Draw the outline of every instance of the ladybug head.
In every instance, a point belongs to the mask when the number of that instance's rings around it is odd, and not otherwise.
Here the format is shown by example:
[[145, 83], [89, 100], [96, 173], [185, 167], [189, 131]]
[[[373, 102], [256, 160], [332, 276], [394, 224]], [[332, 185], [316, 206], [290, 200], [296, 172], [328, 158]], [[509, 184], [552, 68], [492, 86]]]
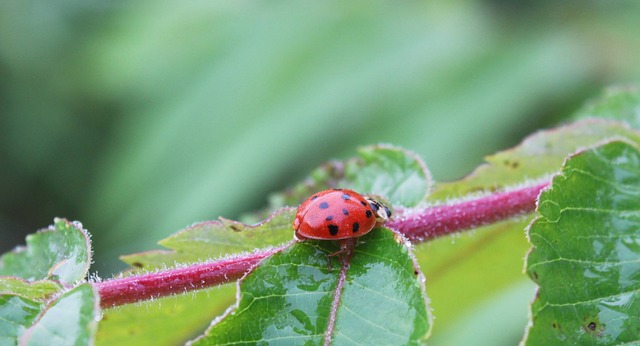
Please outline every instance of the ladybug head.
[[390, 210], [387, 206], [376, 200], [372, 198], [367, 196], [365, 198], [370, 205], [374, 212], [376, 216], [376, 221], [382, 223], [388, 221], [392, 214]]

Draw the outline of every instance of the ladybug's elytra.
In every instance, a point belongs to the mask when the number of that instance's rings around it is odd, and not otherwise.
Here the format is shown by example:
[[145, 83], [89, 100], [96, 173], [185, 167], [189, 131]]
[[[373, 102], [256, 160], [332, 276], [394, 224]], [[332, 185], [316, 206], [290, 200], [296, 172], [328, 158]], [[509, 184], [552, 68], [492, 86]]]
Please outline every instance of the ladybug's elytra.
[[297, 239], [339, 240], [359, 237], [366, 234], [374, 228], [377, 223], [381, 224], [387, 221], [391, 215], [391, 211], [383, 204], [371, 198], [363, 196], [354, 191], [346, 189], [330, 189], [316, 193], [302, 203], [298, 209], [293, 225]]

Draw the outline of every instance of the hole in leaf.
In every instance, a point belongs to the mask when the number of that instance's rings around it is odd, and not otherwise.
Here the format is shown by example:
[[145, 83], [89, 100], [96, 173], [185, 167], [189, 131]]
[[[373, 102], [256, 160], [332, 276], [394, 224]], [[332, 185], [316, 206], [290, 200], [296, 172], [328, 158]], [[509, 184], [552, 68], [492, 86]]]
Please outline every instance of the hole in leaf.
[[588, 334], [595, 336], [602, 336], [604, 333], [604, 329], [605, 325], [601, 323], [600, 322], [597, 318], [596, 316], [595, 320], [593, 317], [588, 317], [583, 320], [583, 330]]

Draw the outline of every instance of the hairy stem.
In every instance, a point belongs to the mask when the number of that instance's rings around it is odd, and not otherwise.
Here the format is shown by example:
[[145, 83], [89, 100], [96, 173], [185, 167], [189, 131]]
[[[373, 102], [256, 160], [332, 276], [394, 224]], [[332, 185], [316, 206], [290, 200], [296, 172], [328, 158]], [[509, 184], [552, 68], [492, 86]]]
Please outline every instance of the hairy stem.
[[482, 226], [535, 210], [537, 197], [542, 189], [550, 184], [546, 182], [533, 186], [492, 194], [479, 198], [456, 203], [409, 211], [388, 222], [385, 226], [397, 230], [413, 242], [418, 243], [442, 236]]
[[[406, 211], [385, 225], [398, 231], [414, 242], [418, 243], [449, 234], [459, 232], [492, 223], [535, 210], [537, 196], [549, 183], [543, 183], [537, 185], [488, 195], [480, 198], [444, 205]], [[263, 259], [285, 249], [294, 243], [289, 243], [281, 247], [263, 251], [254, 252], [246, 255], [152, 273], [108, 280], [94, 283], [100, 294], [102, 307], [111, 307], [209, 287], [238, 280]]]
[[256, 252], [231, 258], [162, 271], [140, 275], [135, 275], [123, 278], [116, 278], [93, 284], [99, 291], [102, 307], [105, 308], [162, 297], [177, 293], [181, 293], [196, 290], [237, 280], [262, 260], [291, 245], [291, 242], [285, 246], [264, 251]]

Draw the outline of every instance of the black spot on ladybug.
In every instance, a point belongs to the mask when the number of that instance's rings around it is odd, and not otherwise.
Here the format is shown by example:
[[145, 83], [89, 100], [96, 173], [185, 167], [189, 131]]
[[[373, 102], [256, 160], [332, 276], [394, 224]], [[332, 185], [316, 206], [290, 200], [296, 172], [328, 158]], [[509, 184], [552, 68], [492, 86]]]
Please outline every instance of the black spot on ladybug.
[[360, 202], [363, 206], [367, 206], [367, 203], [363, 201], [360, 201]]
[[349, 213], [347, 209], [342, 209], [343, 216], [344, 215], [349, 215]]
[[330, 234], [333, 236], [337, 235], [339, 227], [336, 225], [328, 225], [328, 229]]
[[597, 326], [595, 322], [590, 322], [587, 326], [588, 329], [592, 331], [595, 331]]
[[329, 205], [327, 202], [323, 202], [319, 204], [319, 208], [322, 209], [326, 209], [330, 206]]
[[347, 200], [351, 199], [351, 196], [347, 194], [343, 193], [341, 197], [343, 198], [341, 199]]
[[317, 195], [315, 195], [311, 197], [311, 200], [314, 200], [318, 198], [320, 196]]
[[370, 210], [366, 210], [366, 211], [365, 213], [367, 218], [371, 218], [372, 214], [372, 211]]
[[358, 232], [359, 228], [359, 223], [357, 222], [356, 221], [353, 225], [352, 230], [353, 228], [353, 233], [354, 233]]
[[333, 216], [331, 215], [329, 216], [328, 216], [324, 219], [327, 221], [331, 221], [333, 218]]

